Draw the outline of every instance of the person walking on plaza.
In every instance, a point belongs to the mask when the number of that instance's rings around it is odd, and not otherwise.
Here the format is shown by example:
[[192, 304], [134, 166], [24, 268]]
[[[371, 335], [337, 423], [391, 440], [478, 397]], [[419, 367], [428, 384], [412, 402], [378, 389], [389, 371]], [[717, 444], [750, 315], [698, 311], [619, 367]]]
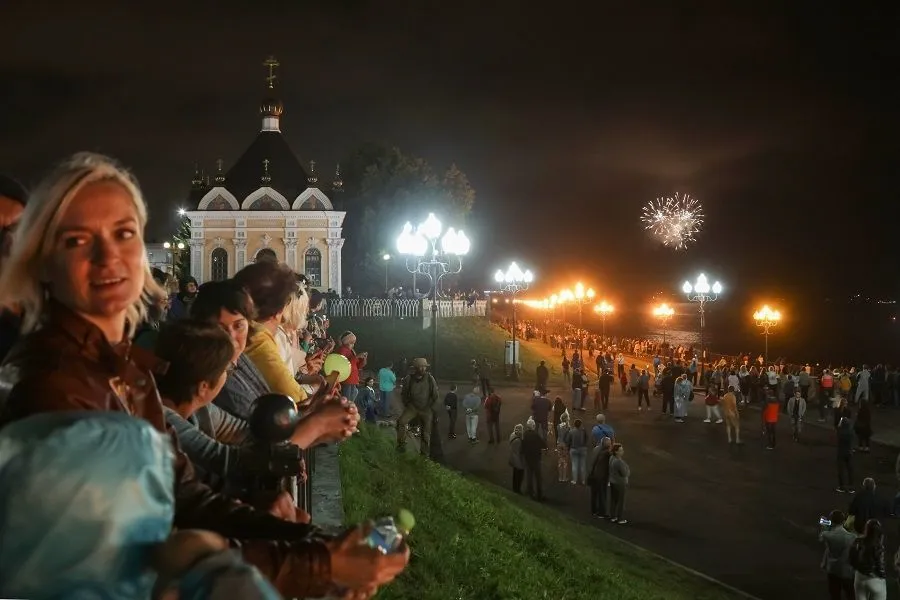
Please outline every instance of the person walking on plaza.
[[496, 394], [493, 388], [489, 388], [489, 393], [484, 403], [484, 407], [489, 436], [489, 444], [500, 443], [501, 439], [500, 434], [500, 415], [502, 403], [500, 396]]
[[570, 362], [567, 357], [565, 351], [563, 353], [561, 365], [565, 384], [570, 382]]
[[534, 422], [530, 420], [526, 426], [521, 445], [521, 455], [524, 463], [526, 484], [526, 493], [535, 500], [540, 501], [544, 499], [542, 487], [542, 481], [541, 462], [543, 451], [547, 447], [545, 443], [535, 431]]
[[617, 443], [612, 446], [609, 465], [610, 521], [623, 525], [628, 522], [624, 517], [625, 499], [630, 477], [630, 469], [628, 465], [624, 460], [624, 448], [622, 444]]
[[588, 474], [588, 481], [591, 491], [590, 497], [591, 515], [600, 518], [608, 518], [609, 459], [611, 455], [612, 439], [605, 437], [592, 449], [589, 462], [590, 468]]
[[569, 454], [566, 442], [567, 436], [570, 430], [569, 423], [569, 415], [567, 411], [561, 415], [559, 424], [557, 428], [556, 439], [558, 478], [558, 482], [566, 482], [568, 479], [569, 463]]
[[584, 410], [583, 405], [584, 400], [583, 395], [583, 389], [585, 386], [585, 378], [582, 371], [579, 369], [575, 369], [573, 373], [571, 386], [572, 388], [572, 410], [577, 410], [579, 411]]
[[668, 413], [674, 415], [674, 399], [675, 379], [670, 369], [666, 368], [665, 367], [660, 384], [660, 388], [663, 396], [662, 411], [661, 416], [666, 416]]
[[549, 370], [542, 359], [536, 369], [536, 383], [535, 390], [542, 392], [546, 391], [549, 378]]
[[730, 386], [727, 393], [721, 398], [721, 406], [726, 426], [727, 439], [729, 444], [733, 442], [739, 445], [743, 443], [740, 439], [740, 417], [737, 405], [738, 403], [734, 387]]
[[553, 406], [546, 394], [543, 390], [539, 391], [535, 390], [531, 405], [531, 414], [535, 421], [539, 435], [546, 441], [548, 436], [548, 429], [550, 414], [552, 410]]
[[482, 402], [480, 386], [475, 386], [472, 391], [464, 396], [462, 403], [465, 414], [465, 421], [467, 436], [470, 443], [477, 443], [477, 431], [479, 418]]
[[556, 437], [562, 415], [567, 411], [566, 407], [564, 402], [560, 396], [556, 396], [553, 402], [553, 407], [552, 411], [553, 417], [552, 427], [550, 427], [550, 437], [555, 439]]
[[675, 422], [683, 423], [687, 415], [687, 407], [693, 393], [693, 387], [686, 374], [681, 374], [674, 386], [674, 412]]
[[767, 443], [766, 450], [774, 450], [776, 445], [776, 428], [780, 411], [780, 405], [776, 394], [772, 388], [766, 389], [766, 401], [762, 412], [763, 426], [765, 437]]
[[604, 437], [606, 437], [613, 441], [615, 440], [615, 433], [611, 425], [607, 424], [605, 415], [601, 413], [596, 415], [596, 423], [592, 429], [591, 434], [596, 444], [600, 443]]
[[589, 436], [582, 426], [582, 421], [579, 419], [575, 419], [572, 428], [567, 432], [565, 440], [567, 448], [571, 458], [571, 467], [572, 475], [571, 484], [585, 485], [586, 481], [586, 462]]
[[391, 414], [390, 405], [390, 398], [396, 386], [396, 376], [391, 365], [380, 368], [378, 372], [379, 403], [377, 413], [383, 418], [389, 418]]
[[862, 536], [856, 539], [849, 553], [849, 561], [854, 569], [854, 589], [857, 600], [887, 600], [884, 537], [881, 523], [876, 519], [870, 519], [865, 522], [864, 530]]
[[456, 439], [457, 436], [455, 432], [458, 412], [458, 408], [459, 400], [457, 394], [457, 384], [451, 384], [449, 391], [445, 397], [444, 401], [445, 409], [448, 415], [448, 440]]
[[[711, 386], [707, 392], [705, 399], [706, 411], [706, 419], [704, 419], [704, 423], [712, 423], [712, 417], [716, 418], [715, 424], [719, 424], [723, 423], [723, 420], [719, 405], [720, 403], [720, 399], [718, 395], [718, 388], [715, 386]], [[734, 385], [729, 388], [733, 389]]]
[[792, 438], [794, 442], [799, 442], [803, 426], [803, 422], [807, 407], [806, 401], [803, 396], [800, 388], [795, 388], [793, 396], [787, 400], [787, 412], [791, 421], [792, 429]]
[[854, 431], [857, 437], [858, 443], [858, 451], [863, 452], [870, 452], [870, 442], [872, 434], [871, 413], [870, 402], [865, 402], [860, 405], [854, 425]]
[[823, 543], [825, 547], [820, 567], [826, 572], [830, 600], [855, 600], [854, 588], [854, 569], [849, 560], [849, 553], [856, 539], [856, 534], [843, 527], [846, 517], [842, 511], [834, 510], [829, 513], [828, 524], [821, 524], [818, 536], [819, 541]]
[[[853, 448], [853, 429], [849, 418], [841, 418], [837, 430], [837, 458], [838, 484], [837, 491], [839, 492], [854, 493], [853, 487], [853, 470], [852, 466]], [[846, 486], [845, 483], [845, 474], [846, 476]]]
[[601, 407], [604, 411], [608, 410], [611, 387], [613, 380], [611, 372], [607, 369], [604, 369], [598, 379], [598, 390], [600, 394], [601, 402]]
[[517, 494], [521, 494], [521, 489], [525, 471], [525, 465], [522, 456], [522, 443], [524, 432], [524, 428], [522, 424], [517, 424], [509, 438], [509, 464], [512, 469], [512, 489]]
[[650, 380], [650, 376], [647, 369], [642, 369], [638, 377], [638, 410], [642, 411], [642, 399], [646, 404], [647, 411], [651, 411], [649, 394]]
[[421, 421], [422, 432], [420, 453], [425, 456], [429, 456], [434, 415], [433, 409], [438, 399], [438, 391], [437, 384], [433, 376], [427, 372], [428, 364], [426, 358], [415, 358], [412, 363], [413, 372], [404, 379], [401, 395], [403, 410], [397, 422], [397, 447], [400, 452], [405, 450], [407, 431], [407, 426], [412, 419], [418, 417]]

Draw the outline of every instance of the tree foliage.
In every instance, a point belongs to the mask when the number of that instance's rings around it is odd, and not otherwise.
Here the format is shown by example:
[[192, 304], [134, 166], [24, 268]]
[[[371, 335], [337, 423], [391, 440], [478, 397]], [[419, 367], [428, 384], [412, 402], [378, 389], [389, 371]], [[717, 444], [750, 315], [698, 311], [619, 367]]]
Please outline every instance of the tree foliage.
[[[190, 242], [191, 238], [190, 219], [186, 217], [182, 217], [179, 222], [178, 229], [172, 237], [170, 241], [172, 248], [174, 263], [174, 275], [179, 280], [188, 276], [191, 274], [191, 268], [190, 261], [191, 255]], [[179, 242], [184, 245], [184, 249], [178, 249]]]
[[358, 291], [369, 292], [382, 289], [384, 280], [382, 256], [385, 252], [395, 254], [395, 240], [405, 222], [416, 224], [424, 220], [431, 211], [446, 224], [461, 226], [474, 205], [475, 192], [464, 173], [454, 163], [441, 172], [422, 158], [405, 154], [398, 148], [368, 144], [358, 149], [347, 161], [342, 163], [344, 175], [344, 193], [337, 200], [341, 208], [347, 211], [344, 227], [345, 246], [343, 253], [345, 280]]

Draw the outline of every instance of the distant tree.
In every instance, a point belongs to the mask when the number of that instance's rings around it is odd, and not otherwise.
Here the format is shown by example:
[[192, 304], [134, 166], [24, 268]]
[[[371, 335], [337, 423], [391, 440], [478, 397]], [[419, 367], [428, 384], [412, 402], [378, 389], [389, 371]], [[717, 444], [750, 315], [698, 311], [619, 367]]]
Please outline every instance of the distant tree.
[[[179, 223], [178, 228], [170, 241], [172, 247], [174, 266], [174, 276], [178, 279], [189, 276], [191, 272], [191, 266], [190, 261], [191, 257], [190, 242], [191, 236], [190, 223], [190, 219], [186, 217], [181, 217]], [[179, 243], [183, 244], [183, 249], [178, 248]]]
[[471, 210], [475, 199], [475, 192], [464, 173], [453, 163], [443, 173], [431, 166], [425, 159], [405, 154], [398, 148], [366, 143], [342, 163], [344, 191], [337, 201], [339, 207], [347, 212], [344, 227], [345, 246], [343, 252], [344, 272], [347, 283], [362, 294], [382, 290], [384, 286], [384, 267], [382, 257], [384, 253], [396, 254], [396, 238], [405, 222], [416, 224], [424, 220], [431, 211], [447, 225], [461, 226]]

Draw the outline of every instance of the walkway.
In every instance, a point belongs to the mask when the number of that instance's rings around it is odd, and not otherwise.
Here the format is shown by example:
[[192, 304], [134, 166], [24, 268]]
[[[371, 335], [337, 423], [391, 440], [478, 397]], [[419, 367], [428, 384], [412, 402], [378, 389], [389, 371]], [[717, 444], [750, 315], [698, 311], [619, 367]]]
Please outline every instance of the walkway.
[[[687, 422], [681, 425], [661, 416], [656, 398], [651, 412], [637, 412], [634, 398], [615, 391], [607, 415], [626, 451], [633, 475], [627, 506], [628, 525], [620, 526], [589, 516], [589, 491], [586, 487], [556, 482], [556, 456], [549, 451], [544, 463], [547, 503], [591, 525], [600, 528], [763, 599], [825, 597], [824, 578], [818, 568], [821, 550], [816, 538], [818, 517], [835, 508], [846, 510], [850, 497], [836, 492], [835, 451], [830, 428], [808, 427], [801, 444], [793, 443], [786, 423], [780, 424], [776, 451], [764, 450], [758, 411], [745, 411], [742, 418], [744, 447], [728, 447], [723, 425], [704, 424], [705, 409], [701, 398], [694, 399]], [[483, 423], [480, 443], [470, 446], [463, 436], [443, 443], [448, 466], [505, 486], [510, 486], [507, 445], [488, 445]], [[896, 487], [894, 468], [896, 450], [879, 445], [868, 455], [856, 455], [854, 465], [860, 476], [874, 476], [883, 486], [878, 492], [886, 499], [892, 497]], [[507, 436], [515, 423], [524, 423], [529, 413], [531, 392], [521, 387], [505, 387], [495, 383], [503, 399], [502, 430]], [[895, 527], [888, 526], [890, 556], [896, 549]], [[594, 424], [594, 412], [579, 413], [589, 426]], [[900, 597], [893, 581], [889, 585], [892, 598]]]

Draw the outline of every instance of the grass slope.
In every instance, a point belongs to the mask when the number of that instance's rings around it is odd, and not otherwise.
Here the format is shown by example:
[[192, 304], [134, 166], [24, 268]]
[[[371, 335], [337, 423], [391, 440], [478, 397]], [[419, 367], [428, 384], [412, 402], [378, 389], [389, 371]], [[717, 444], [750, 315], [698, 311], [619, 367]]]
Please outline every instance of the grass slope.
[[619, 600], [678, 599], [705, 600], [735, 598], [729, 592], [652, 556], [624, 544], [598, 530], [497, 487], [472, 481], [412, 454], [396, 452], [391, 436], [375, 427], [364, 427], [360, 434], [340, 446], [344, 509], [348, 524], [395, 513], [406, 507], [416, 516], [417, 524], [409, 540], [413, 555], [407, 572], [379, 593], [378, 599], [459, 600], [522, 600], [541, 599], [570, 600], [606, 598]]
[[[505, 331], [482, 318], [449, 318], [438, 320], [437, 375], [441, 380], [467, 382], [471, 380], [470, 360], [485, 357], [495, 365], [490, 379], [503, 379], [504, 342], [509, 338]], [[407, 319], [399, 320], [333, 318], [329, 332], [336, 338], [344, 331], [353, 331], [358, 337], [357, 348], [361, 351], [368, 351], [370, 359], [368, 368], [376, 370], [403, 356], [408, 358], [423, 357], [432, 358], [432, 329], [423, 329], [420, 321]], [[520, 344], [523, 383], [533, 386], [535, 370], [543, 356], [533, 348]], [[552, 373], [551, 380], [558, 378], [560, 373]]]

